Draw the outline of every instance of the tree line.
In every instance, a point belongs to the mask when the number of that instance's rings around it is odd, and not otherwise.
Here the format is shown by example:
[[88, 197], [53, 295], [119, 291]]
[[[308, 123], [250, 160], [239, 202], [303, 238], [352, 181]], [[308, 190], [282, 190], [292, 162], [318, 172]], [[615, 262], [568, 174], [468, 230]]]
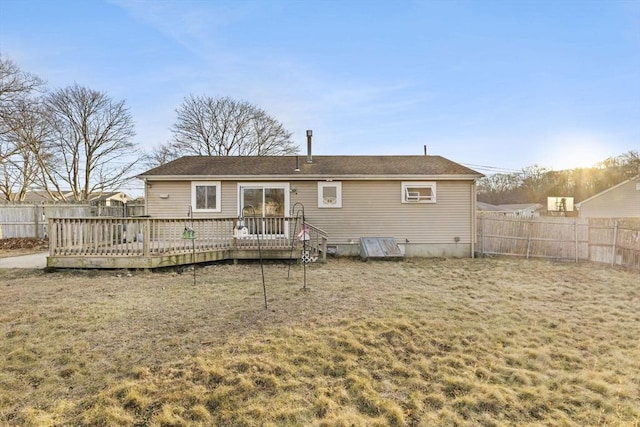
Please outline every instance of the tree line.
[[255, 105], [225, 97], [187, 96], [176, 110], [177, 118], [171, 129], [171, 140], [146, 152], [133, 140], [136, 134], [134, 119], [124, 100], [115, 100], [105, 92], [82, 86], [76, 83], [63, 88], [50, 90], [39, 76], [22, 70], [16, 63], [0, 54], [0, 198], [9, 201], [22, 201], [30, 189], [36, 188], [45, 191], [54, 200], [87, 201], [92, 194], [118, 188], [131, 179], [140, 165], [149, 168], [166, 163], [182, 155], [284, 155], [295, 154], [299, 148], [291, 140], [292, 135], [282, 124]]
[[628, 179], [640, 174], [640, 154], [636, 149], [617, 156], [606, 159], [589, 168], [580, 168], [558, 171], [551, 170], [535, 165], [524, 168], [521, 172], [502, 174], [495, 174], [484, 177], [478, 181], [478, 200], [495, 205], [504, 204], [531, 203], [539, 203], [546, 207], [547, 197], [573, 197], [576, 203], [586, 199]]

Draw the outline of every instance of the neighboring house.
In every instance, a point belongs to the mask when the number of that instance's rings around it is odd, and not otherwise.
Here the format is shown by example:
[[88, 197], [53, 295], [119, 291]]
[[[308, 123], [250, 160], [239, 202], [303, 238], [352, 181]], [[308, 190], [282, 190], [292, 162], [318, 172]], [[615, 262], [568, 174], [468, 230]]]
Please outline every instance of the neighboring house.
[[310, 147], [308, 156], [229, 157], [187, 156], [150, 170], [138, 176], [145, 182], [145, 213], [151, 217], [170, 218], [185, 218], [191, 211], [196, 218], [233, 218], [253, 214], [244, 207], [251, 205], [259, 217], [289, 217], [303, 205], [306, 222], [327, 232], [329, 249], [340, 255], [356, 255], [360, 253], [359, 242], [361, 237], [391, 237], [396, 239], [407, 256], [441, 256], [470, 257], [474, 252], [476, 181], [482, 174], [439, 156], [311, 156]]
[[637, 175], [630, 179], [601, 192], [576, 204], [580, 217], [586, 218], [589, 217], [614, 218], [631, 217], [640, 217], [640, 175]]
[[25, 197], [22, 203], [42, 203], [55, 201], [60, 200], [64, 200], [65, 197], [72, 197], [72, 192], [60, 192], [54, 191], [50, 194], [44, 190], [33, 190], [26, 192]]
[[494, 205], [482, 202], [477, 202], [477, 209], [479, 213], [495, 215], [496, 216], [519, 217], [536, 217], [540, 216], [540, 210], [543, 206], [537, 203], [521, 204], [510, 204]]
[[129, 202], [130, 198], [126, 194], [122, 192], [103, 192], [101, 193], [94, 193], [90, 194], [89, 199], [90, 204], [96, 206], [122, 206]]

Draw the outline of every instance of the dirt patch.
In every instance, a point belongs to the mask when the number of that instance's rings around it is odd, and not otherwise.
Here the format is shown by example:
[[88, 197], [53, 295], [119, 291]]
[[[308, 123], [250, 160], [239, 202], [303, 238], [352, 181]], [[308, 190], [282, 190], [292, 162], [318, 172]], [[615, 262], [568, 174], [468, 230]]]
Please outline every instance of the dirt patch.
[[4, 239], [0, 239], [0, 258], [22, 255], [47, 251], [49, 246], [48, 239], [26, 238], [8, 238]]

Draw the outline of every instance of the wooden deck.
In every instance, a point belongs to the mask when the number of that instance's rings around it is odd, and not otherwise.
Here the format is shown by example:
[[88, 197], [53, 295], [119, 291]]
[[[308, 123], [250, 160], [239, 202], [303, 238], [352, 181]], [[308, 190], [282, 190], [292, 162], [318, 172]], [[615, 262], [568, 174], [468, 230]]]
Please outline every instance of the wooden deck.
[[299, 238], [303, 225], [299, 218], [245, 218], [241, 223], [237, 218], [216, 219], [137, 218], [49, 218], [49, 240], [50, 252], [47, 262], [47, 268], [149, 269], [226, 260], [259, 259], [301, 259], [306, 248], [306, 259], [326, 261], [326, 233], [306, 223], [307, 233], [302, 235], [309, 238], [304, 242]]

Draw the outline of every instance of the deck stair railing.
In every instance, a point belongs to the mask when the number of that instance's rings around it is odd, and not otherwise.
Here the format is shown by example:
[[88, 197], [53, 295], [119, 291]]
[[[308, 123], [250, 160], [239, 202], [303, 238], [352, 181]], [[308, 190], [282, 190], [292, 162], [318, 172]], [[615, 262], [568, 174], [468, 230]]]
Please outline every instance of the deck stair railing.
[[306, 253], [302, 253], [302, 260], [305, 262], [326, 261], [327, 245], [327, 233], [320, 229], [306, 222], [301, 230], [306, 230], [306, 236], [303, 232], [302, 238], [308, 238], [305, 245]]

